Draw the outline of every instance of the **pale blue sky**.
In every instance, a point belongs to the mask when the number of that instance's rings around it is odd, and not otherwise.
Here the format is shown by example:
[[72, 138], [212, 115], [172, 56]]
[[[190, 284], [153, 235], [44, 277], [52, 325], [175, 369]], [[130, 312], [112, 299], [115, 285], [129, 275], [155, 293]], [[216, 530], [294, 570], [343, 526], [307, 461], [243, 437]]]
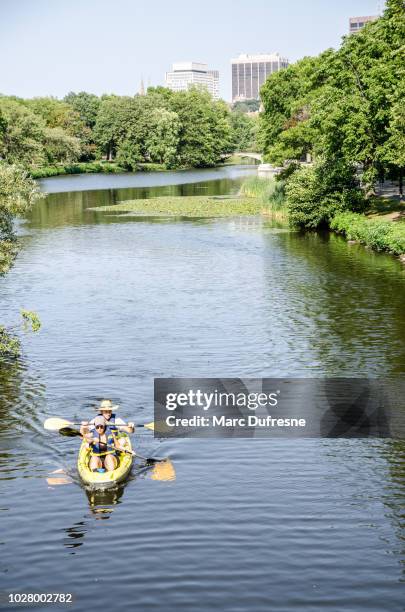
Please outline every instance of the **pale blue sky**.
[[230, 100], [230, 58], [241, 53], [270, 52], [276, 51], [294, 61], [306, 55], [314, 55], [329, 47], [337, 47], [348, 30], [349, 16], [377, 14], [383, 5], [382, 0], [207, 0], [198, 2], [194, 0], [0, 0], [0, 92], [25, 97], [48, 95], [63, 97], [67, 92], [84, 90], [98, 94], [109, 92], [132, 95], [139, 90], [141, 78], [153, 85], [164, 84], [164, 74], [175, 61], [194, 60], [208, 63], [210, 68], [220, 70], [221, 97]]

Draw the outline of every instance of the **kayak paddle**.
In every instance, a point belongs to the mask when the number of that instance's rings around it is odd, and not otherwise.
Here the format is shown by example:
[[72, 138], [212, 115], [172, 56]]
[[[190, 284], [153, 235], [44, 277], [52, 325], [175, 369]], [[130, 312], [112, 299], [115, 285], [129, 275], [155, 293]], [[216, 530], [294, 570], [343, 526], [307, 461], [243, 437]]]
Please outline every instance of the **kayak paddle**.
[[[73, 425], [81, 425], [81, 422], [73, 422], [57, 417], [52, 417], [45, 420], [44, 425], [44, 429], [51, 431], [58, 431], [64, 428], [69, 427]], [[136, 424], [135, 427], [143, 427], [150, 430], [154, 431], [154, 422], [143, 424]], [[128, 425], [120, 425], [115, 424], [113, 425], [118, 428]]]

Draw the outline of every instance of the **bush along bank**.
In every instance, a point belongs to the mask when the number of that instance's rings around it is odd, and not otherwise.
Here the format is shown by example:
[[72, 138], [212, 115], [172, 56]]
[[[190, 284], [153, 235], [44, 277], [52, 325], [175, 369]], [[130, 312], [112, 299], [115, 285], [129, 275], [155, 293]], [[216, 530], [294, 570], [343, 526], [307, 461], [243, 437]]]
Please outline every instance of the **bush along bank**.
[[[29, 172], [30, 176], [35, 179], [44, 178], [61, 175], [88, 173], [120, 173], [134, 171], [113, 162], [79, 162], [74, 164], [58, 166], [49, 166], [32, 169]], [[137, 167], [137, 171], [145, 172], [160, 171], [166, 170], [165, 165], [154, 163], [140, 163]]]
[[[319, 193], [321, 186], [312, 167], [304, 168], [300, 171], [295, 172], [285, 180], [251, 177], [244, 182], [239, 193], [245, 197], [254, 198], [262, 204], [260, 212], [276, 216], [280, 215], [293, 228], [310, 231], [322, 226], [343, 235], [347, 240], [351, 240], [372, 248], [378, 251], [385, 251], [399, 256], [405, 264], [405, 221], [371, 218], [363, 212], [350, 212], [344, 210], [347, 198], [351, 197], [351, 205], [359, 210], [364, 210], [366, 203], [360, 190], [342, 189], [340, 193], [328, 198]], [[307, 187], [311, 182], [311, 189]]]
[[405, 223], [401, 221], [391, 221], [375, 219], [370, 219], [363, 215], [349, 212], [344, 212], [336, 215], [332, 220], [330, 224], [330, 228], [335, 231], [342, 234], [349, 240], [354, 240], [371, 247], [378, 251], [387, 251], [400, 256], [402, 255], [401, 260], [405, 262]]

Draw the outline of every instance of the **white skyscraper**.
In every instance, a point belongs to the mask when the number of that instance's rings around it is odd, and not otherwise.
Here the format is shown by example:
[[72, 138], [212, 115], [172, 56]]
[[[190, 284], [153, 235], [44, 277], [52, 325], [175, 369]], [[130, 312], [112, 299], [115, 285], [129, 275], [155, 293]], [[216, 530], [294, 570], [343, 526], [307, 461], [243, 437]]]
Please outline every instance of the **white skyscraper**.
[[172, 67], [172, 71], [166, 73], [165, 78], [165, 83], [167, 87], [174, 91], [184, 91], [193, 86], [200, 87], [206, 89], [215, 100], [219, 99], [219, 72], [215, 70], [208, 70], [207, 64], [195, 62], [182, 62], [178, 63], [174, 63]]

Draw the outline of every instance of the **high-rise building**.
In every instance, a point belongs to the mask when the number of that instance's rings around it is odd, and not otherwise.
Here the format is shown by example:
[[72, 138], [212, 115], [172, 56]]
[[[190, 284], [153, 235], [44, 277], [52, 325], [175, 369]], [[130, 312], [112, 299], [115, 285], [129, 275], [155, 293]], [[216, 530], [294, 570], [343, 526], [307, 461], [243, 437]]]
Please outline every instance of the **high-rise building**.
[[374, 21], [379, 17], [377, 16], [362, 16], [358, 17], [351, 17], [349, 20], [349, 32], [351, 33], [355, 33], [362, 29], [366, 24], [367, 23]]
[[219, 72], [215, 70], [208, 70], [207, 64], [195, 62], [182, 62], [180, 63], [174, 63], [170, 72], [166, 72], [165, 79], [166, 86], [174, 91], [182, 91], [187, 90], [193, 86], [201, 87], [209, 91], [213, 99], [219, 99]]
[[258, 54], [254, 55], [242, 54], [238, 57], [231, 60], [232, 68], [232, 102], [251, 99], [259, 99], [260, 88], [270, 74], [288, 66], [289, 62], [288, 59], [282, 57], [277, 53], [271, 54]]

